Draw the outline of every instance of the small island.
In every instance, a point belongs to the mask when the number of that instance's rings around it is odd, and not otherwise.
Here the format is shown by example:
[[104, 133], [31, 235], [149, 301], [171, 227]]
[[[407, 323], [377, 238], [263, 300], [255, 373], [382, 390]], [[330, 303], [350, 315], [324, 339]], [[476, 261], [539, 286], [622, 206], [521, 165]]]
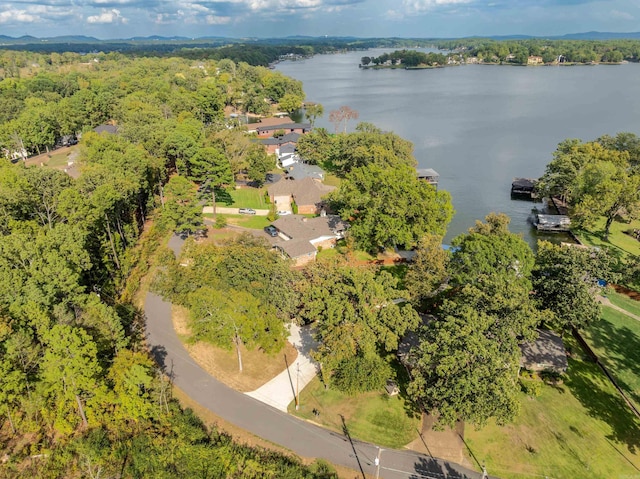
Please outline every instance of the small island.
[[426, 53], [413, 50], [404, 50], [397, 50], [391, 53], [385, 53], [377, 57], [370, 57], [366, 56], [361, 58], [360, 67], [377, 69], [386, 68], [421, 69], [442, 67], [451, 64], [456, 63], [455, 57], [459, 55], [449, 56], [439, 53], [432, 52]]

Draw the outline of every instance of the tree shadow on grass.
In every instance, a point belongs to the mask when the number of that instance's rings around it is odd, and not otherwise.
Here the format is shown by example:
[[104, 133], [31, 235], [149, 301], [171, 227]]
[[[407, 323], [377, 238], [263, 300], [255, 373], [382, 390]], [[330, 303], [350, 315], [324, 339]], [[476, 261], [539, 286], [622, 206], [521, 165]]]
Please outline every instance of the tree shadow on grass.
[[415, 472], [408, 477], [411, 479], [437, 478], [450, 479], [481, 479], [482, 473], [470, 471], [462, 466], [452, 463], [446, 462], [441, 460], [424, 457], [418, 457], [413, 466]]
[[232, 205], [234, 204], [234, 200], [230, 194], [226, 189], [216, 188], [215, 191], [216, 203], [222, 203], [228, 206]]
[[607, 436], [607, 439], [626, 445], [629, 451], [634, 454], [640, 449], [640, 420], [633, 413], [603, 373], [595, 363], [570, 359], [567, 377], [565, 384], [571, 392], [580, 402], [591, 417], [604, 422], [610, 426], [612, 430], [611, 434]]
[[629, 383], [621, 377], [620, 372], [626, 371], [636, 378], [640, 385], [640, 338], [637, 333], [626, 327], [619, 327], [603, 319], [590, 326], [588, 331], [589, 345], [606, 353], [599, 358], [621, 388], [635, 404], [637, 408], [640, 404], [640, 388]]
[[389, 362], [393, 372], [399, 391], [399, 395], [404, 401], [404, 409], [407, 416], [411, 418], [418, 418], [422, 416], [422, 411], [418, 404], [414, 402], [407, 392], [407, 387], [410, 381], [410, 377], [406, 369], [395, 356]]

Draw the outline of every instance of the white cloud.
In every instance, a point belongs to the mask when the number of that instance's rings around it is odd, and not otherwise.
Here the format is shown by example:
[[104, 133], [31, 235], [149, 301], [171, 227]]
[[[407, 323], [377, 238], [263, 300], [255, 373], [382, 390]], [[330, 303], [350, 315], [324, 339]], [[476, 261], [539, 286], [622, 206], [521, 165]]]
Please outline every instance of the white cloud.
[[209, 25], [222, 25], [227, 24], [231, 21], [231, 17], [225, 16], [206, 15], [208, 16], [204, 17], [206, 18], [206, 23]]
[[25, 10], [10, 9], [0, 12], [0, 24], [19, 22], [20, 23], [33, 23], [39, 21], [39, 17], [34, 15], [30, 14]]
[[122, 16], [121, 15], [119, 9], [113, 9], [109, 10], [103, 9], [101, 13], [97, 15], [88, 16], [86, 20], [91, 24], [123, 24], [128, 22], [128, 19]]
[[458, 5], [473, 3], [473, 0], [404, 0], [403, 2], [408, 11], [413, 12], [425, 12], [434, 10], [440, 7], [450, 7]]
[[625, 12], [617, 10], [612, 10], [610, 13], [611, 17], [615, 19], [622, 20], [634, 20], [634, 16], [627, 12]]

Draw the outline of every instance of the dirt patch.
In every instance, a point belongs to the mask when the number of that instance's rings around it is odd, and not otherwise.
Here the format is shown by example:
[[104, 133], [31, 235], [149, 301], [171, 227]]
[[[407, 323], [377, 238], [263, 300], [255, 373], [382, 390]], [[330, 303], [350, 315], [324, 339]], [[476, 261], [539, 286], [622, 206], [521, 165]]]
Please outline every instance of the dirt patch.
[[640, 301], [640, 293], [636, 291], [627, 288], [623, 286], [617, 285], [613, 285], [613, 286], [617, 293], [623, 294], [634, 300], [639, 301]]
[[[191, 344], [185, 342], [185, 346], [193, 360], [212, 376], [233, 389], [243, 392], [248, 392], [257, 389], [286, 369], [287, 364], [292, 364], [297, 358], [297, 351], [288, 341], [283, 349], [278, 353], [271, 355], [265, 353], [259, 349], [249, 350], [242, 345], [240, 349], [243, 363], [243, 371], [239, 372], [237, 354], [235, 349], [227, 350], [202, 342]], [[172, 318], [175, 330], [184, 340], [190, 333], [188, 322], [188, 310], [183, 307], [172, 305]]]
[[457, 463], [472, 469], [476, 467], [465, 455], [465, 446], [463, 441], [460, 436], [464, 429], [464, 425], [457, 425], [455, 429], [447, 428], [441, 431], [433, 430], [434, 421], [433, 416], [423, 415], [423, 425], [420, 437], [406, 446], [405, 448]]

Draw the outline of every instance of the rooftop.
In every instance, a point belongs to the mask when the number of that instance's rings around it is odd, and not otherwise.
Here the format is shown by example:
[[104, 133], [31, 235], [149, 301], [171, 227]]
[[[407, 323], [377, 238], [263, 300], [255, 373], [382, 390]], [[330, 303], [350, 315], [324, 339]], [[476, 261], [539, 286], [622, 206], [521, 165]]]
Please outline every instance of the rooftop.
[[268, 194], [273, 197], [278, 196], [292, 196], [298, 205], [308, 205], [320, 203], [323, 197], [335, 189], [336, 187], [325, 185], [309, 177], [299, 180], [287, 179], [283, 179], [268, 187]]
[[529, 343], [525, 343], [520, 346], [522, 354], [520, 365], [530, 370], [537, 371], [550, 370], [558, 372], [565, 372], [568, 366], [566, 351], [562, 340], [560, 336], [554, 332], [547, 330], [539, 330], [539, 337], [534, 341]]

